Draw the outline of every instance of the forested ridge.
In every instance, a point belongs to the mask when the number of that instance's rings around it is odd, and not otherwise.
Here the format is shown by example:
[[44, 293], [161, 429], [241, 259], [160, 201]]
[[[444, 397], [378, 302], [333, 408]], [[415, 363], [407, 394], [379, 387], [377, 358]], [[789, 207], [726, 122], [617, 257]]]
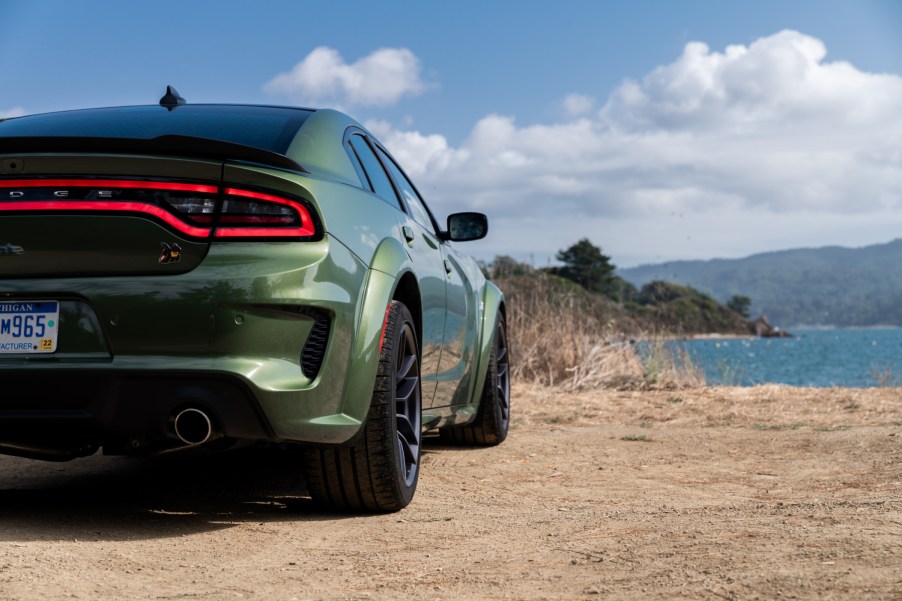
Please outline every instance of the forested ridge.
[[765, 314], [771, 322], [786, 327], [801, 325], [850, 326], [902, 325], [902, 238], [888, 243], [857, 248], [830, 247], [781, 251], [758, 254], [741, 259], [717, 259], [705, 261], [679, 261], [617, 270], [618, 276], [638, 287], [655, 280], [664, 280], [690, 286], [723, 302], [737, 294], [747, 296], [751, 300], [750, 311], [753, 315]]
[[498, 256], [485, 270], [498, 283], [512, 302], [534, 302], [541, 297], [543, 306], [568, 307], [587, 317], [592, 316], [612, 332], [630, 335], [654, 333], [677, 335], [688, 335], [713, 333], [747, 335], [750, 331], [747, 298], [737, 294], [724, 305], [692, 287], [661, 281], [648, 282], [640, 287], [634, 286], [616, 274], [616, 267], [601, 250], [587, 239], [583, 239], [556, 255], [561, 266], [537, 269], [506, 256]]

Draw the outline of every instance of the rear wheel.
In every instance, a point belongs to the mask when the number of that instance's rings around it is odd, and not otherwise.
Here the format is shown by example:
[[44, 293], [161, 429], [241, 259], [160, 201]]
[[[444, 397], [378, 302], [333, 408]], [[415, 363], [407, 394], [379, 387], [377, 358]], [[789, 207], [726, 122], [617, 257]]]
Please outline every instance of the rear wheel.
[[421, 390], [417, 336], [412, 316], [404, 304], [393, 300], [388, 310], [378, 370], [369, 411], [361, 438], [352, 447], [310, 448], [305, 453], [305, 464], [309, 490], [315, 501], [332, 507], [360, 511], [385, 512], [397, 511], [409, 504], [415, 492], [419, 474], [421, 431]]
[[439, 429], [443, 440], [458, 444], [486, 446], [497, 445], [504, 441], [508, 434], [510, 415], [510, 384], [509, 351], [504, 315], [499, 313], [493, 337], [492, 347], [479, 409], [474, 420], [467, 425]]

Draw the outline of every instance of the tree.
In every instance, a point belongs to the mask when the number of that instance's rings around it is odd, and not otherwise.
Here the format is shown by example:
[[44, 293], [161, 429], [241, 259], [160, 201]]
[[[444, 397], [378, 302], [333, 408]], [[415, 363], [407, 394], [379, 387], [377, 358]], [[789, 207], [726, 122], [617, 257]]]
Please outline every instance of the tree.
[[577, 283], [588, 290], [601, 293], [609, 296], [617, 293], [614, 277], [615, 266], [610, 262], [610, 258], [602, 253], [600, 248], [592, 244], [589, 240], [584, 238], [572, 246], [557, 253], [556, 258], [565, 265], [554, 270], [556, 274], [571, 280]]
[[526, 275], [532, 271], [532, 267], [525, 263], [520, 263], [510, 256], [504, 255], [496, 256], [490, 267], [490, 273], [493, 278], [501, 278], [505, 277]]
[[639, 290], [630, 282], [618, 276], [613, 276], [612, 283], [612, 291], [608, 296], [621, 303], [636, 302], [639, 297]]
[[750, 308], [751, 300], [748, 296], [740, 295], [734, 295], [727, 301], [726, 306], [730, 309], [738, 313], [747, 319], [750, 317]]

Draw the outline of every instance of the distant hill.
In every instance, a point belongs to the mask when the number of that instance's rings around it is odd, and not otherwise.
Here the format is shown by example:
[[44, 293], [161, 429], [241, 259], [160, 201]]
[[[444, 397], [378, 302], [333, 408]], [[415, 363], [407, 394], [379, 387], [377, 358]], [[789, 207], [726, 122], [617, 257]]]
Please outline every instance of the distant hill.
[[691, 286], [723, 302], [736, 294], [751, 297], [751, 315], [765, 314], [773, 324], [788, 328], [797, 325], [869, 326], [874, 325], [902, 325], [902, 238], [888, 243], [858, 248], [829, 247], [772, 252], [754, 255], [743, 259], [719, 259], [704, 261], [679, 261], [618, 270], [620, 276], [638, 287], [656, 279]]

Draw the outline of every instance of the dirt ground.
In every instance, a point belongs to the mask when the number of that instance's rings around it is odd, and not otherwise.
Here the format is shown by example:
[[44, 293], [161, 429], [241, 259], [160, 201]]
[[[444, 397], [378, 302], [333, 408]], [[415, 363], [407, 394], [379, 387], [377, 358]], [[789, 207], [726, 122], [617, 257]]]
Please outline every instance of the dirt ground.
[[464, 449], [428, 444], [414, 504], [397, 514], [358, 517], [318, 511], [303, 495], [303, 479], [292, 455], [255, 452], [193, 457], [176, 455], [150, 460], [96, 456], [61, 465], [0, 457], [0, 599], [24, 599], [881, 599], [902, 600], [902, 389], [799, 389], [771, 386], [754, 388], [704, 388], [670, 391], [565, 393], [519, 387], [513, 396], [514, 420], [509, 440], [495, 449]]

